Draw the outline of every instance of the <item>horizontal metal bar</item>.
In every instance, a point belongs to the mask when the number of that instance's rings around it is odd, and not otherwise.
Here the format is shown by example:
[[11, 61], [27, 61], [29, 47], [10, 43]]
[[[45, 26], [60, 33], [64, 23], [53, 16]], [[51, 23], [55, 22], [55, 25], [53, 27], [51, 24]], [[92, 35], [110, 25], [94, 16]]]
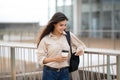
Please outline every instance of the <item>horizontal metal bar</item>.
[[36, 49], [36, 44], [32, 43], [27, 43], [15, 42], [8, 42], [0, 41], [0, 46], [9, 47], [22, 48], [29, 48]]
[[[86, 48], [85, 51], [85, 53], [89, 53], [98, 54], [113, 55], [120, 55], [120, 50], [115, 50], [107, 49], [93, 48]], [[28, 48], [37, 49], [36, 44], [32, 43], [27, 43], [13, 42], [0, 42], [0, 46], [14, 47], [17, 48]]]
[[[82, 67], [80, 66], [79, 70], [80, 69], [85, 68], [89, 68], [100, 67], [107, 66], [107, 64], [102, 64], [104, 65], [95, 65]], [[110, 63], [110, 65], [116, 65], [116, 63]]]
[[105, 49], [95, 48], [86, 48], [85, 50], [85, 54], [86, 53], [99, 54], [112, 55], [120, 55], [120, 50]]
[[[37, 72], [32, 72], [24, 73], [20, 73], [16, 74], [16, 77], [23, 76], [31, 75], [40, 74], [43, 72], [41, 71], [35, 71]], [[0, 78], [10, 78], [12, 76], [10, 75], [2, 75], [4, 76], [0, 76]]]

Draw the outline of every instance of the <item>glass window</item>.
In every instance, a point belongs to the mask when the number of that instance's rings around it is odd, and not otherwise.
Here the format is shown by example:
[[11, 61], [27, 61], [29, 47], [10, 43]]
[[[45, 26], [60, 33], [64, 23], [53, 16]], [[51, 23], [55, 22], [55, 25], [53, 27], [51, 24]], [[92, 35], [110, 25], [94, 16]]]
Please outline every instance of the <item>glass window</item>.
[[103, 3], [102, 8], [103, 18], [102, 16], [103, 26], [103, 30], [111, 30], [112, 28], [112, 2], [111, 4], [110, 0], [105, 0], [106, 2], [104, 4], [104, 0], [102, 0]]
[[88, 30], [89, 28], [89, 13], [88, 12], [84, 12], [83, 14], [82, 12], [82, 24], [81, 29], [84, 30]]
[[112, 32], [103, 32], [103, 38], [111, 38], [111, 36]]
[[114, 8], [113, 6], [114, 10], [114, 18], [115, 26], [115, 30], [120, 30], [120, 1], [116, 1], [115, 3], [114, 1]]
[[101, 0], [104, 2], [120, 2], [120, 0]]
[[112, 28], [112, 24], [111, 20], [112, 12], [110, 11], [104, 11], [103, 14], [103, 19], [102, 17], [103, 23], [103, 30], [111, 30]]
[[92, 3], [98, 3], [102, 0], [92, 0]]
[[84, 31], [80, 33], [80, 36], [83, 37], [89, 37], [89, 32], [85, 31]]
[[114, 12], [114, 25], [115, 33], [114, 34], [116, 39], [120, 39], [120, 1], [116, 0], [114, 2], [114, 8], [113, 6]]
[[115, 37], [116, 39], [120, 39], [120, 32], [115, 32]]
[[115, 16], [114, 18], [115, 22], [114, 20], [115, 24], [115, 30], [120, 30], [120, 11], [115, 11], [114, 17]]
[[0, 24], [0, 30], [5, 28], [7, 26], [4, 24]]
[[82, 3], [88, 3], [89, 0], [82, 0]]
[[120, 0], [82, 0], [82, 20], [80, 21], [82, 21], [81, 25], [82, 23], [81, 30], [82, 28], [81, 36], [86, 37], [93, 37], [100, 38], [98, 37], [109, 38], [120, 38]]
[[90, 32], [90, 36], [88, 37], [96, 38], [100, 38], [101, 36], [101, 32], [100, 32], [97, 30], [93, 30]]
[[99, 24], [100, 24], [100, 12], [93, 12], [92, 15], [92, 27], [90, 27], [94, 30], [97, 30], [101, 28]]

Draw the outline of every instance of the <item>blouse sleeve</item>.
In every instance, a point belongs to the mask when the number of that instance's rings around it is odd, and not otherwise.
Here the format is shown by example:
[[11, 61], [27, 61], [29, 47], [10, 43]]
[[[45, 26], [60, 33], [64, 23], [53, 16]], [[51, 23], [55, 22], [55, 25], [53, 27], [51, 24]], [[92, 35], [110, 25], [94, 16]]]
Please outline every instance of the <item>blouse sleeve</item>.
[[77, 52], [75, 51], [79, 48], [81, 48], [85, 49], [86, 47], [86, 45], [79, 39], [71, 32], [70, 31], [71, 39], [72, 51], [75, 52]]
[[45, 59], [47, 55], [47, 48], [46, 47], [44, 37], [40, 42], [38, 48], [37, 59], [38, 63], [42, 66], [44, 65], [43, 62], [44, 58]]

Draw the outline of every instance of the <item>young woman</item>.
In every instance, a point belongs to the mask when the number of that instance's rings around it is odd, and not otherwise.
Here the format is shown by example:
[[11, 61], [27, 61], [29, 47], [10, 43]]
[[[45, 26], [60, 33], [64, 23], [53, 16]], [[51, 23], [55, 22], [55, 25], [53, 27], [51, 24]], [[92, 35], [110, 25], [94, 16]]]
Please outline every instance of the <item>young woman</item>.
[[[38, 63], [42, 65], [43, 67], [43, 73], [42, 80], [69, 80], [69, 71], [68, 69], [70, 57], [70, 47], [67, 41], [66, 37], [66, 33], [65, 31], [67, 27], [67, 23], [68, 19], [63, 13], [59, 12], [58, 12], [56, 13], [55, 13], [48, 23], [46, 27], [42, 33], [42, 34], [38, 36], [37, 46], [38, 48], [38, 56], [37, 54], [38, 59]], [[77, 38], [74, 34], [70, 32], [71, 37], [71, 41], [72, 51], [75, 52], [76, 52], [76, 56], [82, 55], [84, 53], [84, 49], [85, 47], [84, 43]]]

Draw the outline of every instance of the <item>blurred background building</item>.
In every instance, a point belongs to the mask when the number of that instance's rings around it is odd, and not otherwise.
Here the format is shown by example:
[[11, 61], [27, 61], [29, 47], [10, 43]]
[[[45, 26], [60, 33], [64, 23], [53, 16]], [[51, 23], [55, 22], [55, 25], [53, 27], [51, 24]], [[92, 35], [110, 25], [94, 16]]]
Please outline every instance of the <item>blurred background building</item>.
[[[116, 49], [120, 49], [120, 26], [119, 28], [120, 22], [120, 1], [118, 0], [45, 0], [47, 1], [46, 6], [47, 4], [47, 15], [42, 17], [41, 22], [43, 18], [47, 16], [47, 18], [46, 22], [48, 21], [55, 12], [64, 12], [69, 19], [68, 24], [68, 29], [76, 35], [89, 47], [103, 48]], [[31, 38], [27, 38], [28, 40], [28, 42], [33, 42], [35, 41], [39, 26], [45, 26], [43, 25], [42, 25], [38, 22], [33, 22], [21, 23], [23, 22], [15, 23], [4, 23], [0, 22], [0, 39], [3, 40], [12, 41], [11, 37], [15, 36], [14, 37], [15, 39], [13, 40], [23, 41], [27, 41], [26, 38], [25, 37], [29, 37]], [[19, 38], [16, 36], [19, 31], [21, 33], [19, 34], [18, 34], [20, 38]], [[29, 36], [21, 37], [25, 35], [27, 35]], [[9, 36], [7, 39], [6, 36]], [[4, 35], [2, 34], [5, 33]], [[12, 35], [13, 33], [14, 35]], [[42, 11], [41, 12], [42, 14]]]
[[39, 23], [37, 22], [27, 22], [23, 23], [25, 22], [21, 22], [17, 23], [16, 22], [12, 23], [0, 23], [0, 31], [1, 35], [0, 33], [0, 39], [4, 41], [10, 41], [14, 42], [12, 41], [19, 42], [30, 42], [34, 40], [35, 38], [36, 31], [37, 31], [39, 27]]

